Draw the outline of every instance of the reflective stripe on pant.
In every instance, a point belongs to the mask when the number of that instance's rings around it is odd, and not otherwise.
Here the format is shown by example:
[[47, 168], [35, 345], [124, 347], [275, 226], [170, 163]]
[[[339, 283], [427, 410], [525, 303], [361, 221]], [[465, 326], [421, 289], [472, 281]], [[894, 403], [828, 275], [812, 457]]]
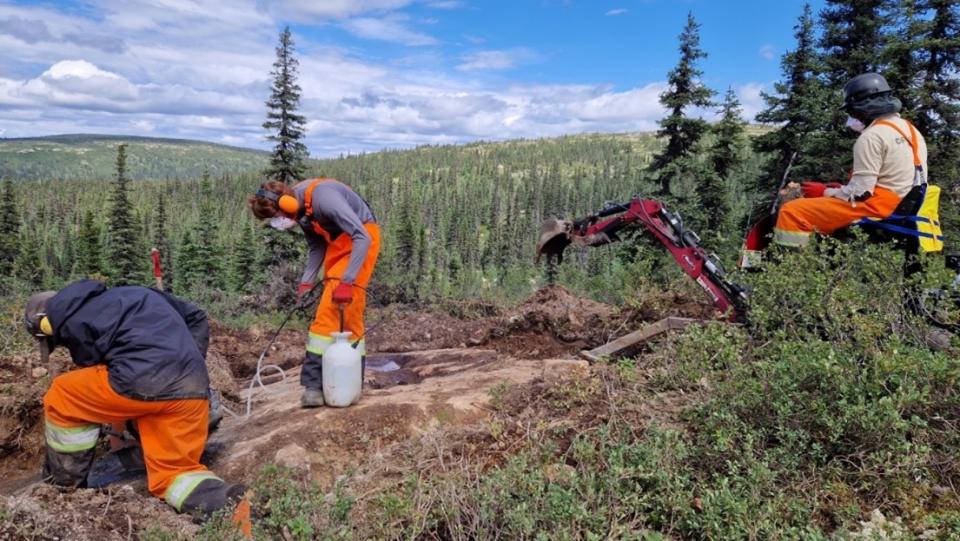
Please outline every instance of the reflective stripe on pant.
[[[340, 315], [339, 308], [332, 300], [332, 294], [348, 265], [352, 247], [352, 240], [347, 234], [341, 234], [327, 247], [324, 263], [324, 275], [327, 281], [319, 301], [314, 320], [310, 327], [306, 348], [307, 352], [301, 374], [301, 385], [310, 388], [322, 388], [322, 379], [320, 360], [324, 351], [333, 342], [332, 333], [340, 331]], [[350, 333], [352, 342], [363, 336], [365, 331], [364, 318], [366, 299], [365, 288], [369, 285], [379, 252], [381, 239], [379, 225], [370, 223], [364, 226], [370, 235], [372, 240], [365, 260], [356, 278], [353, 293], [353, 301], [344, 308], [343, 329]], [[365, 341], [361, 339], [358, 350], [365, 355]]]
[[[99, 365], [69, 372], [54, 379], [50, 388], [44, 397], [44, 411], [47, 429], [48, 451], [66, 452], [90, 445], [91, 451], [96, 443], [93, 427], [103, 424], [136, 420], [146, 465], [149, 490], [156, 496], [164, 498], [178, 510], [197, 484], [204, 479], [219, 479], [198, 462], [207, 438], [208, 401], [204, 399], [149, 401], [134, 400], [117, 394], [109, 384], [107, 366]], [[48, 456], [48, 465], [53, 466]]]
[[877, 186], [874, 195], [864, 201], [853, 203], [831, 197], [803, 198], [787, 202], [781, 207], [774, 230], [774, 243], [786, 246], [804, 246], [809, 242], [811, 235], [815, 232], [828, 235], [865, 217], [878, 218], [885, 218], [894, 212], [901, 200], [894, 192]]

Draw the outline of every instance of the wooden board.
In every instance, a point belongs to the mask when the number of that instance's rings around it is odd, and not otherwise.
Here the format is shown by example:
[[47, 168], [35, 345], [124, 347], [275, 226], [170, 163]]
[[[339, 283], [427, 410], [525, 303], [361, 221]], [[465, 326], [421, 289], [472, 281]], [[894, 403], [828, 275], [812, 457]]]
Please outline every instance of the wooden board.
[[681, 330], [694, 323], [704, 323], [704, 320], [679, 317], [668, 317], [647, 325], [637, 330], [591, 350], [580, 351], [581, 356], [591, 362], [595, 362], [603, 358], [609, 358], [628, 348], [642, 343], [658, 335], [674, 330]]

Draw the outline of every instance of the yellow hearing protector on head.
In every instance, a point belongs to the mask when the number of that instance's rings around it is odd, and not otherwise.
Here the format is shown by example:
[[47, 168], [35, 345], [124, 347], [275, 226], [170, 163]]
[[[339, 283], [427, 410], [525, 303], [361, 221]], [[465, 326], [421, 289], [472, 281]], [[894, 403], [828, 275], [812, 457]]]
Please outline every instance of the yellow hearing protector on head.
[[279, 195], [274, 192], [261, 188], [256, 191], [255, 196], [265, 198], [276, 203], [279, 209], [288, 214], [295, 215], [299, 212], [300, 206], [299, 202], [296, 197], [288, 195]]
[[54, 335], [52, 325], [48, 317], [44, 316], [40, 319], [39, 326], [42, 333], [48, 336]]

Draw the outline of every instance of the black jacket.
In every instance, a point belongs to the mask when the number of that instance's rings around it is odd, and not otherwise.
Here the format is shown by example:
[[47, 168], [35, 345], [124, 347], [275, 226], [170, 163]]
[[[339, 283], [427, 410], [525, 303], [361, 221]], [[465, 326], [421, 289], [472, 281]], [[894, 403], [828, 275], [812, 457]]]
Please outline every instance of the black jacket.
[[84, 280], [69, 285], [58, 292], [46, 305], [46, 311], [54, 331], [55, 342], [68, 348], [75, 364], [84, 367], [100, 364], [107, 364], [111, 387], [119, 394], [135, 400], [162, 400], [208, 398], [209, 378], [204, 361], [209, 337], [206, 314], [195, 306], [166, 293], [140, 286], [125, 286], [108, 289], [101, 282]]

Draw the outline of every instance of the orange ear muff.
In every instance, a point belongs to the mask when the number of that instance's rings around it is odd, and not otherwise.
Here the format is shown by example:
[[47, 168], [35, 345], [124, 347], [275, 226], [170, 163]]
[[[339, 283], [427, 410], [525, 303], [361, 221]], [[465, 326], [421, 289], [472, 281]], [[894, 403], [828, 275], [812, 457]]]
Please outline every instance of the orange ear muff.
[[295, 215], [299, 212], [299, 203], [296, 197], [291, 196], [287, 195], [282, 195], [279, 199], [277, 203], [280, 210], [288, 214]]

